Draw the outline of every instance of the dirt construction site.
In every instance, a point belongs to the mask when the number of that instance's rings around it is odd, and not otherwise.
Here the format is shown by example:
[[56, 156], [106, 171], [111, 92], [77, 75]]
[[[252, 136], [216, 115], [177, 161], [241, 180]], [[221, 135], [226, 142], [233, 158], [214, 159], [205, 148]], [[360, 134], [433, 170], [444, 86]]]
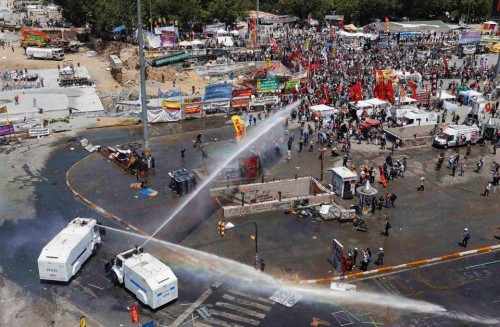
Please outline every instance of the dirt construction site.
[[[118, 96], [122, 100], [137, 98], [139, 93], [138, 47], [132, 45], [118, 42], [109, 42], [94, 56], [90, 57], [86, 54], [90, 49], [82, 46], [77, 54], [65, 54], [65, 61], [71, 62], [75, 67], [79, 65], [86, 68], [102, 101], [104, 108], [108, 107]], [[182, 92], [190, 93], [192, 86], [203, 88], [209, 81], [192, 71], [182, 71], [172, 67], [154, 68], [147, 66], [147, 76], [146, 91], [148, 95], [156, 95], [159, 87], [163, 92], [173, 89], [173, 81], [176, 81], [175, 88], [180, 88]], [[45, 60], [27, 59], [23, 50], [18, 43], [14, 43], [14, 52], [10, 46], [0, 47], [0, 64], [4, 71], [23, 70], [27, 69], [30, 73], [37, 70], [57, 69], [62, 63], [57, 61]], [[122, 84], [117, 83], [111, 74], [109, 55], [116, 54], [123, 61], [122, 78]]]

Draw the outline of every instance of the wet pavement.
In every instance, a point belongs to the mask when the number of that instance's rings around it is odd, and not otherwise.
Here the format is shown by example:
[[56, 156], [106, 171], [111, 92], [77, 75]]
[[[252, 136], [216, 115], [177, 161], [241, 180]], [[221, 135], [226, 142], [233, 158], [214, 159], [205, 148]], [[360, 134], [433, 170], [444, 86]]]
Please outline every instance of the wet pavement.
[[[36, 261], [40, 250], [65, 224], [76, 216], [96, 217], [108, 226], [118, 228], [122, 226], [102, 216], [75, 198], [65, 185], [66, 170], [72, 187], [88, 199], [130, 223], [150, 233], [155, 230], [183, 199], [176, 196], [166, 187], [169, 181], [168, 171], [180, 167], [188, 169], [210, 167], [211, 163], [192, 148], [192, 142], [200, 128], [207, 129], [203, 134], [205, 140], [224, 140], [234, 136], [234, 128], [224, 118], [207, 123], [191, 122], [151, 129], [153, 135], [171, 135], [152, 139], [151, 146], [157, 161], [157, 171], [149, 180], [151, 187], [160, 193], [155, 197], [143, 196], [129, 186], [136, 178], [126, 173], [99, 154], [88, 155], [75, 140], [65, 139], [54, 145], [57, 149], [40, 173], [43, 179], [33, 177], [18, 182], [35, 184], [37, 219], [16, 224], [4, 222], [0, 234], [2, 266], [7, 268], [2, 274], [30, 291], [55, 303], [65, 298], [103, 326], [129, 325], [127, 307], [136, 301], [129, 292], [113, 285], [104, 275], [103, 266], [115, 254], [140, 243], [144, 240], [111, 231], [107, 233], [104, 245], [69, 284], [39, 283]], [[232, 220], [234, 224], [251, 220], [258, 223], [260, 255], [266, 260], [266, 273], [288, 280], [328, 277], [331, 267], [327, 262], [333, 237], [337, 239], [347, 248], [370, 246], [374, 252], [382, 245], [386, 251], [385, 264], [391, 265], [463, 250], [458, 245], [463, 227], [468, 227], [471, 232], [470, 248], [496, 244], [498, 234], [492, 226], [498, 225], [498, 188], [493, 189], [489, 198], [480, 196], [494, 159], [487, 149], [474, 146], [472, 162], [482, 153], [486, 154], [486, 167], [479, 175], [470, 171], [464, 177], [451, 177], [446, 167], [439, 172], [432, 170], [439, 151], [429, 147], [397, 150], [393, 158], [407, 157], [409, 165], [405, 178], [390, 182], [387, 189], [398, 194], [395, 211], [384, 209], [368, 219], [369, 229], [367, 233], [357, 232], [351, 224], [315, 223], [309, 218], [273, 213], [242, 217]], [[150, 241], [146, 250], [168, 263], [179, 277], [180, 296], [178, 301], [155, 312], [141, 306], [144, 323], [151, 319], [166, 326], [177, 317], [215, 281], [227, 282], [205, 303], [216, 311], [232, 312], [220, 309], [220, 303], [227, 302], [237, 305], [249, 295], [267, 298], [279, 288], [246, 290], [247, 281], [240, 281], [233, 276], [210, 272], [210, 265], [218, 266], [218, 262], [193, 262], [174, 254], [167, 248]], [[226, 257], [252, 266], [254, 244], [250, 237], [252, 228], [229, 231], [223, 239], [217, 234], [217, 221], [222, 217], [217, 202], [209, 200], [206, 189], [158, 234], [158, 238]], [[339, 320], [331, 315], [346, 310], [353, 314], [353, 326], [366, 325], [366, 321], [385, 323], [386, 310], [376, 306], [317, 303], [303, 300], [290, 310], [275, 303], [269, 312], [260, 309], [258, 316], [246, 316], [257, 321], [263, 326], [286, 326], [309, 325], [316, 317], [337, 326]], [[281, 158], [278, 164], [265, 170], [265, 179], [312, 175], [319, 177], [318, 153], [294, 153], [290, 162]], [[138, 148], [141, 131], [137, 126], [83, 132], [92, 143], [104, 145], [128, 144]], [[390, 326], [420, 325], [458, 326], [456, 319], [410, 314], [391, 310]], [[354, 164], [379, 163], [388, 153], [363, 144], [353, 146]], [[439, 295], [439, 287], [432, 292], [425, 292], [419, 298], [459, 310], [458, 306], [445, 300], [447, 292]], [[404, 273], [401, 278], [415, 280], [415, 286], [425, 284], [422, 269]], [[434, 280], [438, 282], [452, 269], [445, 264], [434, 266]], [[489, 307], [480, 302], [463, 311], [486, 315]], [[247, 326], [255, 324], [236, 320], [231, 316], [219, 314], [219, 321]], [[380, 235], [386, 216], [390, 218], [393, 228], [388, 238]], [[423, 173], [427, 178], [426, 193], [417, 192], [418, 180]], [[488, 279], [475, 281], [477, 287], [495, 288]], [[340, 165], [339, 159], [327, 158], [324, 169]], [[365, 288], [385, 292], [369, 281], [360, 281]], [[180, 148], [188, 149], [184, 161], [180, 156]], [[337, 200], [346, 207], [356, 202]], [[453, 286], [454, 279], [448, 279], [450, 290]], [[267, 304], [254, 298], [251, 303]], [[407, 287], [398, 292], [407, 296]], [[378, 183], [379, 192], [386, 192]], [[331, 177], [325, 171], [325, 181]], [[415, 317], [425, 320], [412, 321]]]

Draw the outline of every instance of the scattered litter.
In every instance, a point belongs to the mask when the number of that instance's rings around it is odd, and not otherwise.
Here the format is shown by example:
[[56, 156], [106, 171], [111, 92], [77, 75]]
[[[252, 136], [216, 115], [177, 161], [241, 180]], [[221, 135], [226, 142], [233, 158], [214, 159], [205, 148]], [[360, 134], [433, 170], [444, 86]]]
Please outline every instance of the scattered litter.
[[139, 182], [135, 183], [131, 183], [130, 188], [136, 188], [141, 189], [141, 183]]
[[332, 290], [338, 291], [342, 291], [355, 292], [356, 290], [356, 285], [349, 284], [345, 283], [340, 283], [332, 282], [330, 288]]
[[139, 192], [140, 194], [144, 195], [148, 195], [152, 197], [157, 195], [158, 193], [158, 192], [154, 190], [147, 188], [149, 189], [144, 189]]
[[297, 293], [295, 293], [291, 291], [283, 289], [281, 289], [272, 295], [269, 299], [275, 302], [283, 305], [290, 308], [300, 301], [300, 300], [303, 296]]

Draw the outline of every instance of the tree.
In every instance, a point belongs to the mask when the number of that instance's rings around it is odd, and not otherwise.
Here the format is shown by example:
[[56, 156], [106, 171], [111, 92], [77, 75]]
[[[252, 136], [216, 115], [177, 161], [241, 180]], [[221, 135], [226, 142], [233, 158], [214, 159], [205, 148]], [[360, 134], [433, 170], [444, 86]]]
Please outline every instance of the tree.
[[212, 0], [208, 6], [209, 15], [212, 20], [222, 22], [228, 25], [232, 25], [239, 19], [245, 20], [248, 15], [248, 11], [251, 7], [251, 3], [247, 0]]
[[285, 7], [286, 13], [294, 15], [302, 19], [306, 19], [310, 13], [316, 18], [323, 21], [325, 15], [333, 9], [333, 0], [310, 0], [306, 1], [300, 0], [284, 0]]

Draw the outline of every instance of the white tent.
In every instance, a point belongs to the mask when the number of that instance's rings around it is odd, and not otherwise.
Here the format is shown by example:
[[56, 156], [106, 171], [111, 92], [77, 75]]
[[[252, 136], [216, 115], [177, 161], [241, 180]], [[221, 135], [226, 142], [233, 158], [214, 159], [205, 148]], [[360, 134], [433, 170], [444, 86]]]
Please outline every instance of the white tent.
[[311, 105], [310, 110], [314, 115], [316, 112], [316, 115], [319, 114], [323, 117], [326, 117], [331, 115], [332, 114], [338, 113], [338, 109], [336, 109], [330, 106], [324, 104], [320, 104], [318, 105], [312, 106]]
[[217, 34], [227, 34], [229, 33], [225, 30], [221, 28], [222, 29], [218, 29], [217, 32]]
[[455, 99], [456, 97], [443, 91], [439, 96], [440, 99], [442, 100]]
[[192, 46], [192, 43], [189, 41], [183, 41], [179, 43], [179, 46], [183, 47]]
[[205, 42], [198, 40], [194, 40], [190, 43], [194, 46], [197, 45], [205, 45]]
[[372, 98], [374, 99], [370, 99], [366, 100], [366, 102], [374, 106], [385, 107], [389, 106], [390, 104], [390, 103], [384, 100], [381, 100], [377, 98]]
[[234, 30], [230, 31], [230, 35], [231, 34], [235, 36], [239, 36], [240, 32], [237, 30]]
[[398, 97], [395, 97], [395, 102], [396, 104], [400, 103], [402, 105], [411, 105], [417, 103], [417, 100], [408, 96], [403, 97], [400, 102]]

